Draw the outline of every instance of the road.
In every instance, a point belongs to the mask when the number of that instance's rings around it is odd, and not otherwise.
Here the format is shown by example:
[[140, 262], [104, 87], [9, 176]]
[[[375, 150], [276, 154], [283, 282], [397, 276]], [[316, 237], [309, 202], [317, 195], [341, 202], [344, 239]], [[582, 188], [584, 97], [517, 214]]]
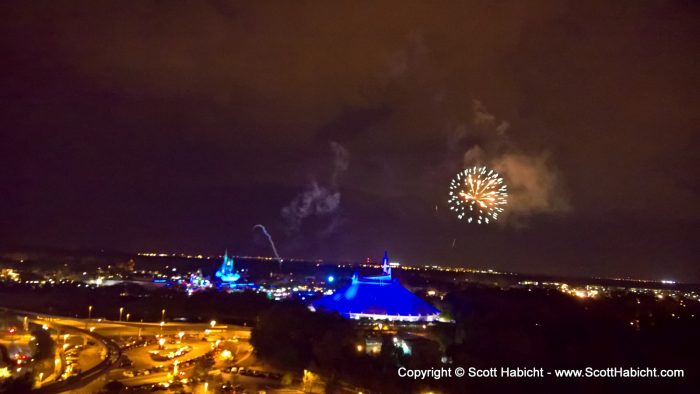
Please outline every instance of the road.
[[67, 324], [59, 319], [52, 317], [38, 316], [34, 318], [29, 317], [32, 322], [45, 325], [60, 332], [68, 333], [71, 335], [86, 336], [96, 343], [104, 347], [104, 355], [101, 360], [91, 368], [67, 379], [53, 382], [47, 385], [43, 385], [40, 389], [35, 391], [43, 393], [58, 393], [80, 388], [86, 385], [95, 379], [109, 371], [117, 361], [121, 354], [119, 347], [112, 340], [97, 333], [82, 329], [81, 326], [74, 326]]
[[[302, 387], [298, 378], [289, 386], [283, 388], [279, 379], [259, 376], [253, 376], [227, 372], [230, 367], [234, 366], [268, 373], [272, 372], [281, 373], [259, 362], [253, 355], [253, 349], [249, 342], [251, 328], [217, 324], [169, 322], [163, 324], [110, 321], [94, 319], [80, 319], [54, 316], [31, 314], [36, 320], [63, 332], [81, 333], [89, 336], [96, 345], [88, 346], [78, 354], [78, 364], [84, 372], [76, 377], [44, 386], [40, 391], [47, 393], [69, 392], [79, 394], [97, 393], [110, 381], [117, 380], [127, 386], [142, 386], [148, 388], [155, 384], [164, 384], [179, 379], [187, 381], [193, 377], [194, 360], [207, 356], [213, 357], [214, 364], [207, 378], [208, 383], [207, 392], [215, 392], [218, 386], [223, 383], [240, 386], [248, 392], [263, 390], [269, 393], [302, 393]], [[204, 383], [185, 385], [185, 391], [204, 392]], [[323, 392], [323, 383], [318, 380], [312, 392]], [[171, 353], [171, 358], [154, 358], [150, 353], [155, 351], [166, 357]], [[173, 376], [173, 368], [176, 360], [178, 364], [178, 377]], [[186, 346], [190, 349], [182, 354], [174, 353]], [[130, 359], [131, 365], [120, 365]], [[158, 342], [158, 338], [163, 338], [162, 347]], [[100, 351], [102, 345], [105, 351]]]
[[[112, 378], [123, 377], [123, 369], [117, 366], [121, 356], [120, 345], [124, 345], [127, 338], [154, 338], [160, 336], [167, 338], [171, 342], [179, 342], [178, 333], [185, 333], [184, 342], [193, 349], [177, 359], [182, 363], [201, 356], [209, 352], [212, 346], [217, 340], [222, 341], [240, 339], [241, 343], [238, 348], [244, 347], [250, 352], [247, 340], [250, 336], [250, 329], [246, 327], [220, 325], [219, 324], [167, 322], [165, 324], [110, 321], [98, 319], [80, 319], [42, 314], [24, 311], [10, 311], [20, 316], [29, 316], [31, 322], [49, 327], [61, 333], [69, 333], [71, 337], [87, 336], [93, 345], [87, 347], [77, 355], [77, 363], [83, 372], [67, 379], [50, 382], [47, 378], [39, 391], [45, 393], [63, 392], [68, 391], [79, 393], [97, 391]], [[162, 365], [166, 367], [173, 364], [175, 360], [156, 361], [150, 358], [146, 348], [128, 349], [126, 353], [134, 356], [134, 367], [150, 368]], [[162, 382], [166, 373], [161, 375], [153, 375], [148, 381], [158, 380]], [[60, 370], [57, 375], [63, 372], [63, 363], [59, 361]], [[176, 346], [170, 342], [165, 348]], [[56, 343], [62, 345], [60, 338]], [[59, 354], [56, 359], [62, 360]], [[154, 349], [158, 345], [150, 345]]]

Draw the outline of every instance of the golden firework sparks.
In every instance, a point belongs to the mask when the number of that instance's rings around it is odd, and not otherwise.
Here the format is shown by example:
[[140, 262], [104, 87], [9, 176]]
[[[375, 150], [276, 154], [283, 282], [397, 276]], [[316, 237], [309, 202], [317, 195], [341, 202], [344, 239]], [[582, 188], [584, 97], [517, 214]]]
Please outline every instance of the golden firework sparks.
[[479, 224], [497, 220], [499, 214], [503, 212], [503, 208], [507, 203], [507, 187], [498, 173], [485, 167], [474, 167], [463, 170], [452, 179], [449, 189], [449, 201], [450, 209], [456, 213], [459, 219], [466, 219], [468, 223], [476, 222]]

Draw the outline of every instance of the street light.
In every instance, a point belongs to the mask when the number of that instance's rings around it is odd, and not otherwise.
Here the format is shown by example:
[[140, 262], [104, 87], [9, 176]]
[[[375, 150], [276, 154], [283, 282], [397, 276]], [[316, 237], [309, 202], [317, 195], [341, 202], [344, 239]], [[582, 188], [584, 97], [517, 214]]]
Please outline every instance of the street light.
[[93, 306], [91, 305], [89, 305], [88, 310], [88, 321], [85, 322], [85, 328], [87, 328], [88, 324], [88, 322], [91, 318], [91, 313]]
[[165, 312], [167, 310], [163, 309], [162, 308], [161, 314], [162, 316], [161, 320], [164, 321], [165, 319], [164, 320]]
[[185, 333], [181, 331], [182, 332], [180, 332], [177, 334], [179, 338], [180, 343], [181, 342], [183, 337], [185, 334]]
[[128, 322], [129, 321], [130, 313], [127, 313], [126, 316], [126, 321]]
[[119, 309], [119, 321], [123, 320], [122, 319], [122, 314], [124, 309], [125, 308], [121, 307]]
[[210, 323], [211, 328], [214, 328], [215, 327], [217, 322], [214, 320], [213, 319]]
[[305, 392], [307, 391], [307, 387], [309, 388], [308, 392], [313, 392], [313, 387], [315, 378], [314, 374], [310, 371], [305, 369], [304, 372], [302, 381], [304, 390]]

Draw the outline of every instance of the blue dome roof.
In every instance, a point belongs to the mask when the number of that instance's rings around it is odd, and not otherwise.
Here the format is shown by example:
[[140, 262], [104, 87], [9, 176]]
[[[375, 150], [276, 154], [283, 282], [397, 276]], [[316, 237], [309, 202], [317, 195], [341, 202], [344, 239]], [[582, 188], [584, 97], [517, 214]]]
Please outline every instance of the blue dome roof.
[[438, 309], [420, 298], [401, 285], [398, 280], [392, 279], [390, 275], [354, 279], [353, 283], [337, 290], [331, 295], [324, 296], [311, 304], [312, 309], [336, 312], [348, 318], [360, 318], [383, 319], [407, 321], [430, 321], [436, 319], [440, 313]]

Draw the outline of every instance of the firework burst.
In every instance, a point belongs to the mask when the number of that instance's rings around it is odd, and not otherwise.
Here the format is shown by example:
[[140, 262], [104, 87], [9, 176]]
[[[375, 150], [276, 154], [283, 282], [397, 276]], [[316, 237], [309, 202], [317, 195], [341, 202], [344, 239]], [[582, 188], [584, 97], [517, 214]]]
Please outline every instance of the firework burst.
[[475, 222], [479, 224], [497, 220], [499, 214], [503, 212], [503, 208], [507, 203], [507, 187], [498, 173], [485, 167], [472, 167], [459, 172], [450, 182], [448, 202], [451, 210], [455, 212], [459, 219], [466, 219], [468, 223]]

